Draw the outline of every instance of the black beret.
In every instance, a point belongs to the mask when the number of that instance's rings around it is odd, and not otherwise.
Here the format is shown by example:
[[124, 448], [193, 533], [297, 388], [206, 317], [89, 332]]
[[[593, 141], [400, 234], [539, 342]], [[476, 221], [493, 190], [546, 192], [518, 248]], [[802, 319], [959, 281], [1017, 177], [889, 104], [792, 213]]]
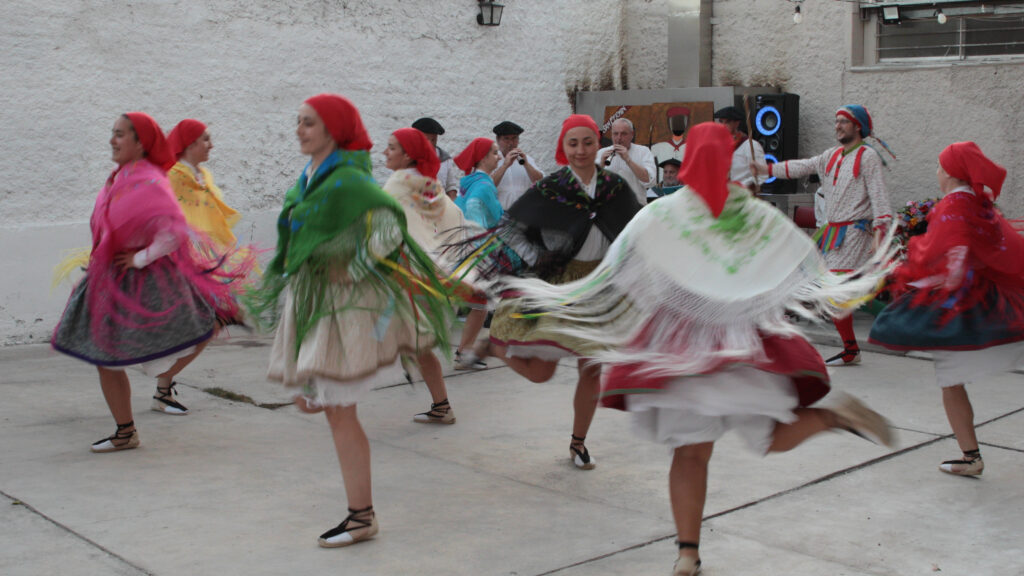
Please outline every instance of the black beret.
[[735, 106], [727, 106], [716, 111], [713, 115], [714, 119], [723, 119], [739, 121], [741, 122], [745, 120], [743, 113]]
[[673, 165], [677, 167], [681, 166], [681, 162], [677, 159], [673, 158], [668, 159], [663, 161], [659, 163], [659, 167], [663, 167], [667, 165]]
[[418, 119], [412, 123], [412, 127], [426, 134], [444, 135], [445, 131], [444, 129], [435, 119], [428, 117], [424, 117]]
[[492, 130], [496, 136], [509, 135], [518, 135], [524, 132], [524, 129], [515, 123], [508, 121], [504, 121], [494, 126]]

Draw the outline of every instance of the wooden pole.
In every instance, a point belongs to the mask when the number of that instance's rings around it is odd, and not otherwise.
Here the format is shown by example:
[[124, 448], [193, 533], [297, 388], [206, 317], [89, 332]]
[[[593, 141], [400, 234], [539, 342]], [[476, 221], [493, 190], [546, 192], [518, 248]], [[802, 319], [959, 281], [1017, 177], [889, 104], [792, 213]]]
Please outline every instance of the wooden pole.
[[[752, 164], [756, 162], [753, 144], [753, 133], [751, 123], [750, 105], [749, 98], [749, 94], [744, 94], [743, 100], [748, 138], [748, 143], [750, 150]], [[760, 193], [760, 187], [757, 174], [755, 170], [752, 175], [754, 179], [754, 194], [756, 195]]]
[[[655, 156], [655, 163], [656, 167], [655, 176], [655, 182], [649, 183], [651, 188], [657, 189], [661, 179], [661, 169], [658, 165], [658, 160]], [[653, 135], [654, 123], [652, 119], [649, 119], [648, 149], [651, 149], [653, 146]]]

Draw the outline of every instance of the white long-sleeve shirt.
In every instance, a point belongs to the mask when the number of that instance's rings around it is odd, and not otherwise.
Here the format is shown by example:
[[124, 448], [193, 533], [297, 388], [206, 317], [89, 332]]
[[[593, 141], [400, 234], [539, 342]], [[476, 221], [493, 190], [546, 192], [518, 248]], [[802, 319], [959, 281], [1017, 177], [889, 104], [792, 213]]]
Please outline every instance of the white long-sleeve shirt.
[[[644, 146], [633, 143], [629, 148], [630, 159], [644, 168], [648, 175], [648, 182], [642, 182], [630, 168], [624, 159], [620, 158], [617, 154], [612, 158], [611, 162], [605, 169], [614, 172], [624, 178], [629, 185], [641, 205], [645, 205], [647, 201], [647, 189], [656, 185], [657, 168], [654, 160], [654, 156], [650, 149]], [[596, 159], [599, 163], [605, 151], [612, 150], [612, 146], [598, 150]]]
[[[505, 171], [500, 182], [497, 185], [497, 194], [499, 202], [504, 210], [508, 210], [523, 194], [533, 183], [525, 167], [517, 162], [513, 162]], [[527, 155], [525, 160], [536, 169], [537, 165], [533, 158]], [[504, 157], [500, 156], [500, 161], [504, 162]]]
[[155, 234], [152, 242], [145, 248], [136, 252], [133, 258], [133, 267], [141, 269], [147, 266], [158, 259], [171, 253], [178, 248], [178, 242], [174, 234], [166, 229]]
[[[733, 152], [730, 174], [730, 180], [737, 182], [748, 188], [754, 183], [755, 179], [750, 170], [750, 165], [752, 160], [760, 165], [765, 163], [765, 156], [763, 148], [761, 144], [755, 140], [747, 139]], [[762, 182], [766, 179], [760, 176], [757, 182]], [[753, 146], [753, 158], [751, 155], [751, 143]]]

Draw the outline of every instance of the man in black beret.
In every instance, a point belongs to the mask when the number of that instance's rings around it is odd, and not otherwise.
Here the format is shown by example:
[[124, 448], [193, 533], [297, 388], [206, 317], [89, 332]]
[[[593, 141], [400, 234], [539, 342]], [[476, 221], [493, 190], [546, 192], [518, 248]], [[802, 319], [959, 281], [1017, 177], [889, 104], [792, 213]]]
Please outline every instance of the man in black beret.
[[438, 172], [437, 179], [444, 189], [447, 195], [454, 200], [458, 193], [459, 187], [459, 178], [454, 167], [454, 161], [448, 153], [437, 145], [437, 137], [445, 133], [444, 128], [435, 119], [428, 117], [422, 117], [413, 122], [411, 127], [416, 129], [423, 133], [430, 142], [434, 145], [440, 161], [440, 167]]
[[510, 121], [504, 121], [493, 127], [501, 158], [498, 166], [491, 174], [497, 189], [497, 195], [502, 208], [506, 210], [535, 182], [543, 178], [543, 172], [537, 168], [534, 159], [525, 154], [519, 147], [519, 135], [524, 132], [523, 128]]
[[753, 161], [759, 164], [765, 163], [763, 146], [755, 140], [748, 141], [748, 136], [745, 132], [746, 125], [744, 113], [735, 106], [729, 106], [717, 110], [714, 114], [715, 122], [723, 125], [728, 128], [733, 137], [734, 150], [729, 178], [754, 191], [756, 187], [754, 175], [750, 172], [750, 165]]
[[681, 165], [681, 161], [671, 158], [660, 163], [659, 166], [662, 171], [662, 180], [660, 184], [662, 188], [678, 186], [681, 184], [678, 180], [678, 172]]

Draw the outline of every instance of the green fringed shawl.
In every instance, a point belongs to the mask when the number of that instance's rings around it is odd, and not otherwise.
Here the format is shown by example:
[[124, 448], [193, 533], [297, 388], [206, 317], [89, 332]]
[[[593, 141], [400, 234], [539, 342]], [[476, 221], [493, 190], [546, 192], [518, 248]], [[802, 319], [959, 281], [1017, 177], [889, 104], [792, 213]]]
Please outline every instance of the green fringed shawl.
[[[371, 176], [371, 162], [369, 152], [337, 150], [328, 157], [307, 185], [304, 176], [287, 192], [278, 221], [278, 240], [276, 252], [264, 275], [262, 287], [247, 294], [246, 303], [253, 317], [266, 328], [274, 327], [279, 319], [278, 301], [283, 290], [290, 285], [294, 295], [297, 352], [305, 335], [323, 318], [356, 306], [365, 309], [366, 299], [359, 297], [368, 290], [377, 293], [386, 304], [374, 311], [388, 317], [398, 308], [414, 306], [408, 313], [417, 323], [426, 322], [442, 350], [449, 350], [448, 335], [452, 308], [446, 290], [438, 280], [438, 271], [430, 259], [408, 234], [404, 212], [400, 204], [378, 186]], [[330, 270], [345, 269], [353, 283], [348, 302], [339, 305], [330, 294]], [[371, 248], [376, 237], [393, 238], [400, 235], [403, 241], [391, 254], [374, 254]], [[372, 219], [372, 212], [384, 209], [393, 214], [400, 230], [391, 230], [387, 223]], [[365, 230], [364, 234], [345, 234], [357, 229]]]

